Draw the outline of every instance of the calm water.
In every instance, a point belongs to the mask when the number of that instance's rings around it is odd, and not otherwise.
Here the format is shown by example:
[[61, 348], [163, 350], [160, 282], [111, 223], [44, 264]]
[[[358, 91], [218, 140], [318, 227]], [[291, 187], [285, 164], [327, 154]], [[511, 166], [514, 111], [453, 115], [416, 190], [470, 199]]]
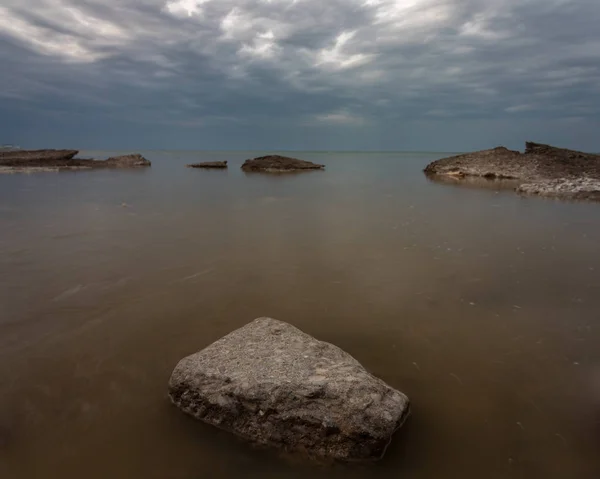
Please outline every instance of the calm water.
[[[600, 469], [600, 205], [522, 198], [510, 192], [430, 183], [420, 172], [425, 165], [444, 154], [374, 153], [297, 153], [298, 157], [326, 164], [327, 171], [283, 176], [246, 175], [238, 168], [244, 159], [261, 153], [146, 152], [154, 167], [138, 171], [102, 171], [0, 176], [0, 478], [120, 479], [281, 478], [487, 478], [598, 479]], [[263, 314], [290, 322], [313, 335], [341, 346], [394, 387], [410, 395], [414, 413], [396, 437], [383, 462], [369, 466], [315, 466], [253, 447], [179, 413], [166, 399], [167, 382], [176, 361]], [[229, 171], [190, 170], [182, 166], [196, 160], [230, 160]], [[113, 152], [83, 152], [104, 158]]]

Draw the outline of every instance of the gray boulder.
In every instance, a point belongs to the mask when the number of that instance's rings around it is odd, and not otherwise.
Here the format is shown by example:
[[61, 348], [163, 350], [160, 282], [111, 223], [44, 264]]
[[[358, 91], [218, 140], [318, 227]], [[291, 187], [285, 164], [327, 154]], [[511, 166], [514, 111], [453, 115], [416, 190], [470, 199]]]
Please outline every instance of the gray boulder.
[[383, 456], [393, 434], [403, 423], [409, 412], [409, 401], [406, 396], [367, 372], [358, 361], [334, 345], [319, 341], [289, 324], [269, 318], [260, 318], [222, 338], [201, 351], [181, 360], [173, 371], [169, 384], [169, 395], [172, 402], [186, 413], [207, 423], [232, 432], [257, 444], [277, 446], [286, 450], [306, 453], [310, 456], [347, 461], [376, 460]]

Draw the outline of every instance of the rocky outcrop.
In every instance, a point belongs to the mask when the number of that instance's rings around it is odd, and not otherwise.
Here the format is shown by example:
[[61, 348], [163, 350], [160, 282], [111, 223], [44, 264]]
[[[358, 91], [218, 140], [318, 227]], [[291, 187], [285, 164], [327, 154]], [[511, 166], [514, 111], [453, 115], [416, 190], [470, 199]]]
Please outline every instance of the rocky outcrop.
[[57, 164], [63, 164], [73, 159], [79, 152], [76, 150], [7, 150], [5, 151], [0, 151], [0, 166], [21, 166], [21, 167], [29, 165], [34, 166], [38, 165], [41, 166], [51, 167]]
[[213, 161], [211, 162], [203, 162], [186, 165], [189, 168], [194, 168], [215, 169], [223, 169], [227, 168], [227, 161]]
[[518, 178], [522, 175], [531, 173], [528, 171], [524, 171], [524, 167], [521, 153], [502, 147], [498, 147], [493, 149], [464, 154], [438, 160], [428, 165], [425, 169], [425, 174], [432, 174], [447, 175], [456, 177], [471, 176], [475, 176], [487, 178]]
[[598, 199], [600, 191], [597, 187], [600, 179], [600, 155], [553, 147], [549, 145], [528, 142], [524, 153], [507, 149], [503, 147], [459, 155], [435, 161], [425, 168], [425, 173], [432, 176], [441, 175], [458, 180], [469, 177], [476, 177], [488, 179], [515, 179], [517, 191], [524, 194], [533, 194], [578, 199]]
[[4, 151], [0, 152], [0, 172], [6, 173], [13, 172], [19, 172], [54, 171], [99, 168], [134, 168], [151, 166], [152, 163], [139, 154], [133, 154], [114, 157], [104, 160], [80, 159], [73, 158], [79, 153], [77, 150], [38, 150], [34, 151], [22, 150], [15, 151]]
[[169, 383], [169, 395], [172, 402], [186, 413], [207, 423], [232, 432], [257, 444], [277, 446], [286, 450], [306, 453], [310, 456], [348, 461], [380, 459], [383, 455], [393, 434], [402, 424], [409, 412], [409, 401], [407, 397], [370, 374], [351, 356], [332, 344], [319, 341], [286, 323], [268, 318], [260, 318], [231, 333], [199, 352], [181, 360], [174, 370]]
[[118, 156], [109, 158], [103, 162], [101, 161], [97, 161], [98, 166], [113, 168], [129, 168], [144, 167], [151, 166], [151, 162], [139, 154], [130, 154], [128, 155]]
[[324, 165], [317, 164], [307, 161], [276, 155], [270, 155], [247, 160], [246, 160], [242, 166], [242, 170], [249, 172], [286, 172], [295, 171], [316, 170], [320, 170], [324, 169]]

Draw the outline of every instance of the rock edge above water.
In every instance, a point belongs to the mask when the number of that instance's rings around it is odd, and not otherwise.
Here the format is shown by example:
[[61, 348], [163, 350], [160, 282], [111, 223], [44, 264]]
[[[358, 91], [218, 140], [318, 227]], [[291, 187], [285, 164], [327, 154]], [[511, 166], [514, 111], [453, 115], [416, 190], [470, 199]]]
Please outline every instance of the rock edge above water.
[[425, 168], [424, 172], [430, 176], [441, 175], [459, 180], [468, 177], [479, 177], [487, 179], [507, 179], [516, 181], [516, 191], [523, 194], [534, 194], [569, 199], [600, 200], [600, 155], [559, 148], [527, 141], [525, 153], [501, 147], [459, 155], [434, 161]]
[[286, 172], [312, 170], [323, 170], [326, 166], [298, 159], [277, 155], [270, 155], [247, 160], [246, 160], [242, 166], [242, 170], [249, 172]]
[[182, 359], [175, 368], [169, 382], [169, 395], [172, 402], [184, 412], [207, 423], [236, 434], [256, 444], [275, 446], [290, 452], [302, 452], [311, 457], [350, 461], [367, 461], [380, 459], [384, 454], [393, 434], [403, 423], [409, 412], [409, 401], [406, 396], [369, 373], [350, 355], [334, 345], [320, 341], [284, 322], [269, 318], [260, 318], [227, 335], [199, 352]]
[[0, 172], [20, 172], [53, 171], [86, 169], [113, 168], [129, 168], [150, 167], [152, 163], [139, 154], [130, 154], [108, 158], [107, 160], [77, 159], [73, 158], [80, 152], [76, 150], [17, 150], [13, 151], [0, 151]]
[[600, 201], [600, 180], [591, 178], [584, 177], [582, 178], [570, 178], [547, 180], [542, 180], [530, 183], [524, 183], [518, 186], [516, 190], [518, 193], [525, 194], [579, 200], [587, 200]]
[[227, 161], [214, 161], [210, 162], [202, 162], [185, 165], [189, 168], [194, 168], [215, 169], [224, 169], [228, 167], [227, 165]]

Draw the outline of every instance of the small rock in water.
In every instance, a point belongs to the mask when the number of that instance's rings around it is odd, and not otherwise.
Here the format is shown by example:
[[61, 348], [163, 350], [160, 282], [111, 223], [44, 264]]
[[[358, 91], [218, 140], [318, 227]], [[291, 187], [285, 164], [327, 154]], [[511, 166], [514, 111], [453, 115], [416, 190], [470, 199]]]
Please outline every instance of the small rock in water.
[[193, 168], [216, 169], [223, 169], [227, 168], [227, 161], [210, 161], [206, 162], [202, 162], [185, 165], [189, 168]]
[[249, 172], [283, 172], [296, 171], [319, 170], [324, 169], [324, 165], [316, 164], [311, 162], [278, 155], [270, 155], [247, 160], [246, 160], [242, 166], [242, 170]]
[[227, 430], [258, 444], [277, 446], [288, 451], [303, 452], [313, 457], [328, 458], [345, 461], [376, 460], [383, 456], [394, 432], [402, 425], [409, 412], [409, 401], [406, 396], [367, 372], [353, 357], [334, 345], [319, 341], [286, 323], [269, 318], [260, 318], [231, 333], [199, 352], [181, 360], [174, 370], [169, 383], [169, 395], [172, 402], [186, 413], [205, 422]]

